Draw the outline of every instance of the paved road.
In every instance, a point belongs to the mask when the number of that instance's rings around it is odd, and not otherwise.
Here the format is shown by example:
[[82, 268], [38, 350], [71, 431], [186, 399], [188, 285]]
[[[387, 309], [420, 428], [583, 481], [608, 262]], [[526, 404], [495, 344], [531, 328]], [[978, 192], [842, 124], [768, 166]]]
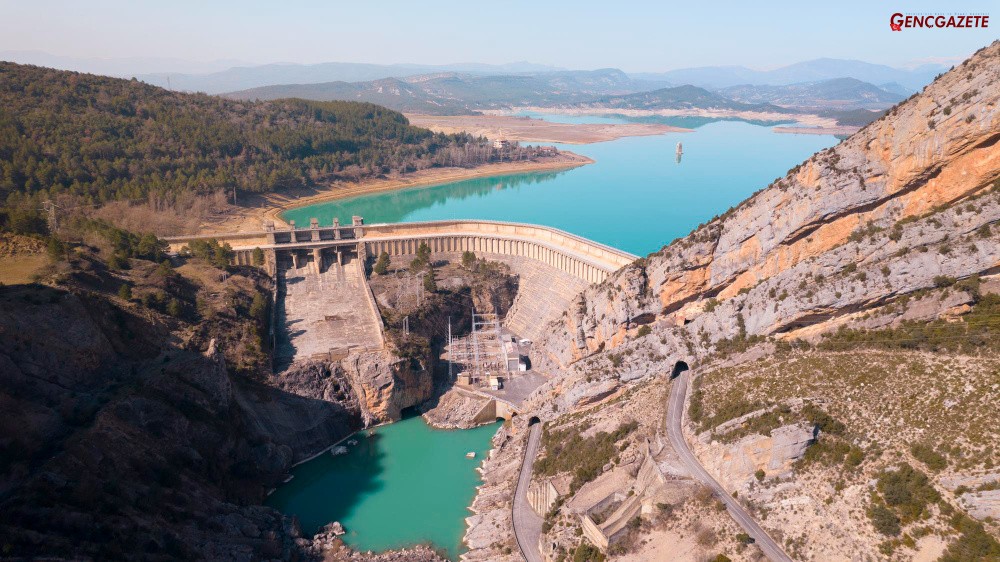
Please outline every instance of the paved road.
[[527, 489], [530, 482], [533, 464], [539, 448], [542, 423], [536, 423], [531, 426], [519, 477], [515, 491], [512, 516], [513, 526], [516, 539], [521, 552], [527, 562], [543, 562], [538, 546], [543, 520], [531, 507], [527, 499]]
[[765, 555], [774, 562], [792, 562], [792, 560], [767, 534], [732, 496], [726, 492], [716, 480], [712, 478], [692, 453], [684, 439], [681, 427], [683, 410], [686, 399], [689, 371], [684, 371], [672, 382], [667, 415], [667, 431], [670, 442], [688, 471], [696, 478], [711, 488], [716, 496], [724, 502], [730, 515], [755, 541]]

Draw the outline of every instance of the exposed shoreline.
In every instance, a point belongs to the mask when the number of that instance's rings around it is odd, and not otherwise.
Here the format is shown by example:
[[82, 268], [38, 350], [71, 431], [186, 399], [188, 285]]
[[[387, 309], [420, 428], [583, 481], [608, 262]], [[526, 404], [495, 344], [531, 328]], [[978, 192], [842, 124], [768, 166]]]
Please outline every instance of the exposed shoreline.
[[693, 132], [692, 129], [657, 123], [559, 123], [537, 118], [504, 114], [487, 113], [482, 115], [445, 116], [414, 114], [407, 114], [411, 124], [444, 133], [467, 132], [474, 135], [532, 143], [587, 144], [615, 140], [627, 137], [660, 135], [673, 132]]
[[794, 114], [770, 112], [744, 111], [701, 109], [660, 109], [656, 110], [638, 109], [592, 108], [552, 108], [530, 107], [517, 107], [505, 111], [485, 112], [500, 115], [508, 115], [513, 112], [526, 111], [554, 114], [584, 116], [619, 115], [627, 117], [696, 117], [726, 119], [740, 119], [754, 121], [793, 122], [812, 127], [833, 128], [840, 127], [833, 118], [823, 117], [813, 114]]
[[472, 168], [432, 168], [415, 172], [396, 178], [383, 178], [367, 179], [360, 182], [340, 182], [321, 188], [298, 189], [279, 194], [273, 193], [253, 196], [249, 202], [237, 207], [226, 218], [199, 225], [197, 234], [206, 234], [260, 230], [262, 221], [272, 221], [279, 226], [288, 226], [280, 216], [284, 211], [314, 204], [372, 194], [418, 187], [428, 187], [456, 181], [524, 172], [566, 170], [593, 163], [592, 159], [567, 151], [560, 151], [557, 155], [530, 161], [494, 163]]
[[853, 126], [838, 125], [840, 126], [825, 127], [821, 126], [811, 127], [788, 127], [780, 126], [771, 128], [774, 133], [792, 134], [832, 135], [850, 135], [855, 133], [863, 127]]

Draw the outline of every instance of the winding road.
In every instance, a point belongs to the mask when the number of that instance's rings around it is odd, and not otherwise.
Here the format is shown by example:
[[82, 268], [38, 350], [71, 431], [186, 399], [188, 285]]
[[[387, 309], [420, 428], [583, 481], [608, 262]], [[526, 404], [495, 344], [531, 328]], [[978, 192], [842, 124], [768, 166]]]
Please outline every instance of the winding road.
[[781, 548], [756, 522], [732, 496], [712, 477], [708, 473], [692, 453], [683, 436], [682, 427], [682, 420], [690, 371], [683, 371], [672, 383], [667, 414], [667, 431], [670, 442], [691, 475], [709, 487], [717, 498], [724, 502], [730, 515], [755, 542], [764, 554], [773, 562], [792, 562], [792, 560]]
[[533, 466], [539, 448], [542, 423], [536, 423], [530, 426], [528, 439], [516, 488], [512, 511], [512, 522], [516, 539], [521, 553], [527, 562], [544, 562], [538, 547], [541, 534], [543, 520], [532, 508], [527, 499], [527, 490], [530, 482]]

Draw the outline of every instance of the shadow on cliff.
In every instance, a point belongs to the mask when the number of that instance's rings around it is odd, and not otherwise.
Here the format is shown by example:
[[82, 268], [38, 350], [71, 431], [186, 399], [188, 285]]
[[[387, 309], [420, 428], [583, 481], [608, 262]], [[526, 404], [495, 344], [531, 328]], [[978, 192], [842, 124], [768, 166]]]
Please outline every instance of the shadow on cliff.
[[275, 374], [285, 371], [292, 364], [297, 350], [292, 342], [295, 337], [304, 333], [306, 329], [294, 330], [291, 325], [301, 322], [301, 320], [293, 320], [289, 321], [285, 304], [286, 291], [283, 285], [290, 282], [288, 280], [280, 280], [278, 288], [275, 306], [274, 325], [275, 334], [274, 351], [272, 367]]

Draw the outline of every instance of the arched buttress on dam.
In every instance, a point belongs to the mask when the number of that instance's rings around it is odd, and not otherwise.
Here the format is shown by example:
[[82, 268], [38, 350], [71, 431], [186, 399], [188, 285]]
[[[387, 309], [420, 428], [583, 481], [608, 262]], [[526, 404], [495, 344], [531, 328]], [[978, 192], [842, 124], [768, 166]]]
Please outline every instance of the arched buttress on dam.
[[423, 239], [403, 240], [366, 240], [362, 242], [365, 246], [365, 253], [369, 256], [377, 256], [384, 252], [391, 257], [415, 255], [420, 243], [426, 243], [433, 254], [460, 254], [465, 251], [471, 251], [480, 256], [502, 256], [535, 260], [589, 284], [602, 282], [610, 272], [605, 268], [594, 264], [582, 258], [565, 254], [538, 242], [517, 240], [507, 240], [490, 236], [469, 237], [462, 235], [443, 235]]

